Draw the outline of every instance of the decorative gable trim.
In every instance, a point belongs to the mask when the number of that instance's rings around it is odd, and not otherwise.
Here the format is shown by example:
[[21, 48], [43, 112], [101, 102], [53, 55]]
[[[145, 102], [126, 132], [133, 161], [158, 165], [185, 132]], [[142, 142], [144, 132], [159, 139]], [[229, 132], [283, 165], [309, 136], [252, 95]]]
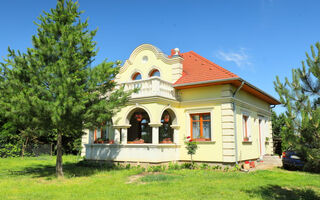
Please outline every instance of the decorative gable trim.
[[124, 72], [129, 66], [133, 64], [133, 61], [139, 53], [145, 50], [149, 50], [153, 52], [155, 54], [156, 58], [161, 60], [162, 61], [167, 64], [171, 64], [182, 63], [183, 59], [182, 57], [178, 56], [170, 58], [159, 49], [154, 46], [150, 44], [143, 44], [134, 49], [130, 56], [128, 60], [126, 60], [124, 64], [120, 69], [120, 74]]

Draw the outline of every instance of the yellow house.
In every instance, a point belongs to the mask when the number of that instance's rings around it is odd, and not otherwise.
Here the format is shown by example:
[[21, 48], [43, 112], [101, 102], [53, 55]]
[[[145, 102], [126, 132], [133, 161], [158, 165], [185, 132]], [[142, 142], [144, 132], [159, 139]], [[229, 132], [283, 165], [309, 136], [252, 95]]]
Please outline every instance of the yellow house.
[[83, 148], [82, 154], [86, 159], [99, 160], [107, 160], [129, 162], [138, 162], [157, 163], [175, 161], [189, 161], [190, 157], [187, 153], [185, 146], [185, 139], [189, 136], [198, 143], [198, 150], [193, 157], [194, 161], [231, 164], [247, 160], [254, 160], [262, 157], [267, 154], [273, 154], [273, 150], [270, 106], [279, 104], [279, 101], [231, 72], [202, 57], [193, 51], [184, 53], [180, 53], [178, 48], [172, 50], [170, 56], [164, 54], [155, 46], [148, 44], [143, 44], [136, 48], [122, 67], [115, 81], [120, 85], [124, 85], [125, 89], [130, 90], [134, 88], [140, 88], [138, 92], [133, 94], [126, 107], [114, 116], [111, 122], [106, 123], [106, 125], [95, 130], [87, 130], [82, 139]]

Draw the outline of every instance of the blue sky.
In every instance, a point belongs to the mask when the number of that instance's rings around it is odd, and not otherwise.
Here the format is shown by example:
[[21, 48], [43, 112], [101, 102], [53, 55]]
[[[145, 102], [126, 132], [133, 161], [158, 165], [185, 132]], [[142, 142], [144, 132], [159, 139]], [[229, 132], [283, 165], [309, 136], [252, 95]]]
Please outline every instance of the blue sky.
[[[320, 40], [319, 11], [320, 1], [314, 0], [230, 0], [226, 1], [220, 0], [160, 0], [156, 1], [144, 0], [119, 0], [115, 1], [97, 0], [80, 0], [80, 9], [85, 11], [83, 18], [89, 17], [90, 29], [98, 28], [98, 32], [95, 38], [98, 44], [99, 50], [95, 63], [99, 63], [106, 58], [111, 61], [127, 59], [134, 48], [143, 43], [151, 43], [169, 55], [171, 49], [176, 47], [180, 48], [181, 52], [194, 51], [210, 60], [235, 73], [244, 79], [277, 98], [278, 96], [274, 90], [273, 82], [278, 74], [281, 80], [286, 76], [291, 78], [291, 69], [301, 67], [301, 61], [305, 59], [305, 52], [310, 51], [310, 46]], [[56, 0], [12, 0], [0, 2], [0, 58], [7, 55], [7, 47], [22, 51], [31, 46], [31, 36], [36, 33], [36, 27], [33, 23], [43, 10], [48, 11], [56, 5]], [[283, 110], [278, 108], [278, 112]]]

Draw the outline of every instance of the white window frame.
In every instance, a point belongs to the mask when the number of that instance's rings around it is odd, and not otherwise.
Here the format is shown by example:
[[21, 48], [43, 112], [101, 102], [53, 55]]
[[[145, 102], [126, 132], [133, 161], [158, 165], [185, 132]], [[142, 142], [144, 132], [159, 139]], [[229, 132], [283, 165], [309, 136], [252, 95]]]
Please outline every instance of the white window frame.
[[246, 111], [242, 111], [241, 115], [241, 119], [242, 135], [242, 141], [244, 141], [245, 134], [244, 117], [245, 116], [247, 116], [247, 132], [248, 142], [252, 142], [252, 122], [251, 122], [253, 119], [250, 114], [250, 113]]

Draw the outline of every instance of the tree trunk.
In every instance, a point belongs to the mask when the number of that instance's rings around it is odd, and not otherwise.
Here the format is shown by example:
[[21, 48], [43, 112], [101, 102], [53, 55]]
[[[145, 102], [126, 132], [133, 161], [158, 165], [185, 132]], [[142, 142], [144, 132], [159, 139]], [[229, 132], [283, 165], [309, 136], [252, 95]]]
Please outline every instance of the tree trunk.
[[22, 157], [24, 157], [26, 147], [28, 143], [28, 139], [30, 138], [27, 137], [25, 142], [22, 142], [21, 156]]
[[61, 177], [63, 177], [62, 159], [62, 136], [61, 132], [58, 132], [57, 139], [57, 149], [56, 166], [56, 174], [58, 178]]

